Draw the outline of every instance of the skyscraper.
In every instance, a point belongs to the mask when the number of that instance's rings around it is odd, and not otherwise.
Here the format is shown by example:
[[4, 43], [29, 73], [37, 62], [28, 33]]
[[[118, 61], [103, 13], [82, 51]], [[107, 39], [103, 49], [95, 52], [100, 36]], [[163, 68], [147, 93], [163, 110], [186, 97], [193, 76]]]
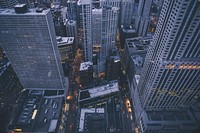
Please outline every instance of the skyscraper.
[[5, 51], [7, 56], [13, 67], [22, 84], [25, 89], [34, 90], [62, 90], [66, 91], [66, 88], [60, 55], [58, 50], [53, 22], [50, 10], [44, 10], [36, 11], [35, 9], [31, 9], [27, 10], [25, 4], [15, 5], [15, 9], [6, 9], [0, 11], [0, 43]]
[[92, 21], [93, 29], [92, 27], [93, 39], [93, 47], [100, 47], [101, 45], [101, 31], [102, 25], [101, 27], [102, 19], [102, 9], [93, 9], [92, 12]]
[[139, 36], [145, 36], [147, 31], [150, 19], [150, 14], [152, 2], [154, 0], [140, 0], [139, 3], [137, 15], [135, 23], [136, 25], [136, 30]]
[[165, 0], [163, 6], [154, 38], [149, 48], [145, 61], [143, 69], [143, 73], [139, 82], [138, 89], [141, 102], [143, 108], [147, 110], [173, 110], [188, 109], [195, 100], [199, 97], [200, 89], [200, 54], [199, 39], [200, 33], [199, 28], [200, 16], [199, 12], [200, 6], [200, 2], [196, 0], [190, 1], [176, 0], [178, 1], [169, 0]]
[[0, 8], [12, 8], [19, 2], [17, 0], [0, 0]]
[[66, 33], [67, 37], [74, 37], [75, 43], [75, 47], [78, 48], [78, 39], [77, 26], [77, 22], [73, 20], [65, 20], [64, 26], [65, 24], [66, 28]]
[[62, 1], [63, 5], [67, 7], [67, 10], [69, 15], [69, 19], [72, 20], [77, 21], [77, 1], [75, 0], [64, 0], [66, 1]]
[[154, 33], [157, 25], [160, 13], [162, 8], [163, 2], [165, 0], [140, 0], [139, 3], [137, 14], [135, 18], [135, 27], [138, 34], [138, 36], [145, 36], [149, 34], [147, 33]]
[[130, 25], [132, 21], [134, 6], [134, 0], [122, 0], [121, 4], [121, 8], [120, 12], [121, 12], [120, 16], [122, 17], [120, 17], [121, 21], [120, 19], [121, 25]]
[[81, 42], [81, 43], [83, 51], [84, 61], [92, 61], [93, 52], [92, 49], [92, 23], [91, 25], [92, 21], [92, 4], [91, 0], [79, 0], [77, 4], [78, 4], [79, 7], [80, 19], [81, 37], [82, 35]]
[[139, 125], [142, 133], [158, 132], [183, 133], [194, 132], [194, 129], [198, 127], [198, 122], [189, 108], [190, 108], [195, 101], [199, 98], [200, 88], [200, 68], [199, 51], [200, 53], [199, 44], [199, 37], [200, 33], [199, 28], [200, 16], [199, 12], [200, 6], [200, 2], [196, 0], [197, 1], [176, 0], [178, 1], [170, 0], [165, 0], [160, 15], [157, 27], [152, 42], [150, 43], [143, 67], [141, 75], [135, 75], [136, 77], [134, 81], [135, 87], [133, 87], [133, 94], [134, 110], [138, 125]]
[[99, 66], [100, 64], [99, 72], [104, 71], [105, 69], [105, 65], [106, 59], [109, 54], [109, 50], [110, 50], [116, 47], [116, 34], [117, 30], [118, 20], [120, 5], [120, 0], [102, 0], [100, 2], [102, 9], [102, 23], [101, 40], [101, 46], [100, 61]]

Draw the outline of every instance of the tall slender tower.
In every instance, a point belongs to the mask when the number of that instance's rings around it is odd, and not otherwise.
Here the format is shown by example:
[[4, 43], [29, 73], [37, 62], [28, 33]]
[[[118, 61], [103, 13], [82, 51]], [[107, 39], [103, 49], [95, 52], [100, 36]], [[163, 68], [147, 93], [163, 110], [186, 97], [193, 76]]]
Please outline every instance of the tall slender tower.
[[101, 45], [101, 35], [102, 23], [101, 25], [102, 21], [102, 9], [93, 9], [92, 12], [92, 21], [93, 29], [92, 27], [93, 39], [93, 47], [100, 47]]
[[148, 27], [150, 20], [150, 14], [152, 2], [154, 0], [140, 0], [139, 3], [137, 15], [135, 25], [136, 23], [136, 30], [139, 36], [145, 36], [147, 32]]
[[200, 18], [200, 2], [197, 0], [165, 0], [163, 6], [154, 38], [149, 48], [145, 61], [143, 69], [143, 73], [139, 82], [138, 88], [139, 96], [141, 101], [142, 107], [146, 110], [173, 110], [188, 109], [191, 105], [200, 95], [200, 44], [199, 40], [200, 32], [200, 24], [199, 26]]
[[0, 43], [5, 51], [7, 56], [13, 67], [22, 84], [25, 89], [34, 90], [61, 90], [66, 91], [66, 87], [64, 77], [63, 68], [62, 70], [61, 60], [57, 45], [54, 27], [52, 18], [50, 10], [45, 10], [37, 12], [35, 9], [31, 9], [28, 11], [25, 4], [15, 5], [15, 9], [5, 9], [0, 11]]
[[91, 25], [92, 21], [92, 4], [91, 0], [79, 0], [78, 3], [79, 7], [80, 21], [80, 25], [82, 37], [81, 40], [82, 38], [82, 45], [83, 49], [84, 61], [92, 61], [93, 52], [92, 45], [92, 23]]
[[122, 0], [121, 4], [121, 8], [120, 13], [121, 11], [120, 17], [121, 15], [120, 20], [121, 18], [120, 22], [121, 20], [121, 25], [130, 25], [132, 21], [134, 6], [134, 0]]
[[100, 66], [99, 70], [100, 72], [105, 70], [105, 65], [106, 59], [109, 54], [109, 51], [114, 48], [116, 47], [116, 34], [117, 30], [118, 20], [120, 5], [120, 0], [103, 0], [99, 2], [101, 2], [102, 10], [102, 20], [101, 43], [100, 64], [99, 62]]

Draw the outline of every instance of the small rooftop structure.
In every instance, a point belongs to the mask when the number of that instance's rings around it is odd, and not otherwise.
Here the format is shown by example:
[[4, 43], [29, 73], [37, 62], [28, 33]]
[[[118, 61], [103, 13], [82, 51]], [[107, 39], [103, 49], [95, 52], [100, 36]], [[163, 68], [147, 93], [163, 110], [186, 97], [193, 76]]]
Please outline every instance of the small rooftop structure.
[[88, 70], [89, 67], [93, 65], [94, 64], [90, 61], [86, 62], [84, 62], [80, 64], [80, 71], [87, 70]]
[[138, 84], [140, 79], [140, 75], [135, 75], [135, 79], [138, 86]]
[[59, 48], [59, 46], [63, 46], [71, 44], [73, 44], [74, 40], [74, 37], [65, 37], [57, 36], [56, 38], [58, 46]]
[[84, 90], [80, 90], [79, 93], [79, 102], [85, 101], [95, 98], [99, 97], [113, 94], [119, 91], [119, 88], [118, 83], [116, 80], [114, 83], [114, 81], [110, 83], [102, 86], [99, 86], [97, 87]]
[[121, 25], [121, 28], [123, 32], [128, 33], [135, 33], [137, 31], [134, 29], [133, 28], [130, 24], [129, 26]]

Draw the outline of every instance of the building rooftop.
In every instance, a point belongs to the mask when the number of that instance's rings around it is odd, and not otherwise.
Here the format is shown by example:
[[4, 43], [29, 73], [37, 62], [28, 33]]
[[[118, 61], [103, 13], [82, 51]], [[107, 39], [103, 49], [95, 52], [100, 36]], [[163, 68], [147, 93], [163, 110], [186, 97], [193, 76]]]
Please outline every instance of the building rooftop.
[[78, 0], [77, 5], [87, 4], [91, 4], [92, 1], [90, 0]]
[[140, 79], [140, 75], [135, 75], [135, 80], [138, 86], [138, 84]]
[[94, 8], [96, 9], [92, 9], [92, 14], [101, 14], [102, 13], [102, 9], [100, 9]]
[[25, 13], [20, 13], [20, 14], [15, 12], [15, 10], [13, 9], [0, 9], [0, 15], [20, 15], [18, 16], [25, 15], [45, 15], [46, 14], [51, 10], [47, 9], [42, 9], [41, 12], [37, 12], [37, 9], [33, 8], [27, 10], [29, 11]]
[[63, 46], [71, 44], [73, 44], [74, 40], [74, 37], [65, 37], [57, 36], [56, 38], [58, 46], [59, 48], [59, 46]]
[[110, 83], [106, 85], [100, 86], [97, 87], [84, 90], [80, 90], [79, 100], [82, 101], [89, 99], [98, 97], [114, 93], [119, 91], [119, 89], [118, 82], [112, 82], [114, 83]]
[[135, 67], [136, 68], [134, 68], [136, 72], [136, 75], [141, 75], [144, 62], [145, 61], [146, 53], [143, 53], [141, 54], [132, 55], [131, 58], [134, 63]]
[[26, 5], [27, 4], [19, 4], [15, 5], [15, 7], [22, 7]]
[[134, 29], [133, 28], [130, 24], [129, 26], [121, 25], [121, 27], [123, 31], [123, 32], [128, 33], [135, 33], [137, 31]]
[[80, 64], [80, 71], [88, 70], [91, 65], [92, 67], [93, 63], [90, 61], [86, 62], [84, 62]]
[[77, 22], [73, 20], [70, 20], [66, 19], [64, 25], [67, 25], [65, 24], [70, 25], [76, 25]]
[[148, 48], [149, 44], [150, 46], [150, 42], [152, 39], [152, 37], [137, 37], [135, 38], [129, 38], [125, 40], [128, 50], [130, 53], [130, 54], [134, 53], [143, 52], [147, 52]]
[[87, 125], [83, 123], [85, 123], [85, 116], [87, 113], [94, 114], [104, 114], [105, 110], [104, 112], [104, 108], [82, 108], [81, 111], [79, 123], [79, 132], [83, 132], [84, 130], [84, 126]]

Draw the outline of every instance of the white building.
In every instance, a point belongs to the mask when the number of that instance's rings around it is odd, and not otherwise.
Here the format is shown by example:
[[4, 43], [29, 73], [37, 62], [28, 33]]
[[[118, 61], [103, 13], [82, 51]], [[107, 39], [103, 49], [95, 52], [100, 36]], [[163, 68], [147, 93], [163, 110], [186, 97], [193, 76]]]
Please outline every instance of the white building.
[[120, 0], [101, 0], [100, 2], [102, 9], [102, 23], [101, 40], [101, 48], [100, 57], [99, 68], [99, 72], [101, 72], [105, 71], [105, 67], [106, 59], [109, 54], [109, 52], [110, 50], [115, 48], [116, 46], [116, 36], [118, 21], [120, 6]]
[[78, 4], [79, 8], [80, 19], [81, 35], [82, 36], [81, 41], [83, 51], [84, 61], [92, 61], [93, 54], [92, 39], [92, 1], [90, 0], [79, 0], [77, 4]]

